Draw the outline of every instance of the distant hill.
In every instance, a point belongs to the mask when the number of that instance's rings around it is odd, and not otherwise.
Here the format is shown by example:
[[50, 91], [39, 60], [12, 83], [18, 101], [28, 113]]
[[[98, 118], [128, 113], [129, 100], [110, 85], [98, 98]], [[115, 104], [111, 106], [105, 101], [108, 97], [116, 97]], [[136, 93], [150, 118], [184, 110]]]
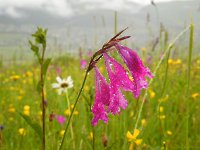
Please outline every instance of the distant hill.
[[[106, 39], [113, 35], [114, 27], [114, 11], [102, 8], [87, 11], [85, 3], [83, 6], [76, 6], [76, 14], [70, 17], [59, 17], [48, 13], [44, 11], [20, 9], [27, 14], [25, 18], [14, 18], [4, 15], [0, 15], [0, 35], [1, 39], [0, 44], [0, 54], [4, 55], [8, 49], [18, 49], [22, 47], [26, 47], [27, 40], [30, 38], [30, 34], [35, 31], [37, 25], [49, 28], [49, 41], [51, 45], [70, 50], [73, 52], [77, 50], [79, 46], [85, 47], [86, 49], [99, 47]], [[156, 3], [156, 6], [150, 5], [143, 7], [135, 3], [127, 3], [123, 10], [118, 10], [118, 30], [122, 29], [128, 26], [129, 30], [126, 32], [134, 37], [129, 41], [133, 42], [137, 45], [143, 45], [150, 40], [158, 36], [160, 22], [169, 32], [171, 37], [172, 37], [183, 29], [192, 19], [195, 24], [196, 38], [199, 39], [198, 35], [200, 35], [200, 1], [198, 0], [179, 1]]]

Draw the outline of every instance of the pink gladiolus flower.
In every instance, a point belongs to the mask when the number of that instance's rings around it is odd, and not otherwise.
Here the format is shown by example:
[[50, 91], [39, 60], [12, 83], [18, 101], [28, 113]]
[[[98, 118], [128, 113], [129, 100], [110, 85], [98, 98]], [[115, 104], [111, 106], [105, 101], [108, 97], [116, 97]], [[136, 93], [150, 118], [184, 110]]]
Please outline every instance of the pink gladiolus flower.
[[120, 64], [114, 59], [107, 54], [105, 52], [103, 55], [105, 59], [105, 62], [106, 66], [109, 76], [110, 79], [112, 83], [114, 83], [119, 87], [123, 88], [123, 90], [128, 91], [134, 91], [134, 84], [129, 78], [127, 72], [123, 67], [121, 64]]
[[109, 106], [110, 102], [110, 89], [109, 85], [106, 81], [106, 79], [102, 76], [97, 67], [94, 68], [95, 72], [95, 93], [96, 91], [94, 106], [92, 107], [92, 111], [94, 115], [92, 122], [92, 124], [93, 126], [97, 124], [99, 120], [103, 120], [105, 124], [106, 123], [108, 122], [107, 112], [106, 107]]
[[56, 70], [57, 75], [60, 75], [61, 73], [61, 68], [59, 67], [57, 67]]
[[58, 122], [58, 123], [62, 125], [63, 123], [64, 125], [64, 123], [66, 119], [66, 118], [60, 115], [56, 115], [55, 118]]
[[80, 61], [80, 65], [81, 69], [85, 69], [87, 66], [87, 61], [83, 59], [81, 60]]
[[90, 49], [87, 53], [87, 57], [91, 57], [92, 55], [92, 51]]
[[134, 83], [130, 80], [125, 69], [116, 61], [111, 57], [105, 53], [103, 55], [105, 59], [106, 66], [108, 73], [110, 81], [110, 104], [108, 109], [114, 114], [120, 113], [120, 109], [126, 109], [126, 108], [128, 104], [127, 100], [124, 97], [121, 91], [121, 89], [125, 90], [126, 91], [130, 91], [134, 92], [135, 91], [134, 87]]
[[117, 44], [116, 43], [116, 48], [117, 48], [119, 53], [127, 66], [131, 73], [133, 77], [135, 85], [135, 89], [134, 95], [136, 98], [139, 97], [141, 89], [143, 88], [147, 88], [148, 84], [145, 78], [145, 76], [149, 76], [147, 77], [151, 78], [153, 77], [149, 69], [144, 66], [141, 60], [135, 51], [132, 50], [127, 47]]

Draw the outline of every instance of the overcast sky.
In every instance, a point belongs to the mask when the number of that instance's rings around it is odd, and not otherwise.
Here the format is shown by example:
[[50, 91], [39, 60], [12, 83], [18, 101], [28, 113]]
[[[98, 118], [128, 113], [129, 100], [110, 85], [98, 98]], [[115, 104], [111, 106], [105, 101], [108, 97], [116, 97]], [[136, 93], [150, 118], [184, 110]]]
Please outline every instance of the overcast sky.
[[[151, 3], [149, 2], [152, 0], [0, 0], [0, 15], [2, 14], [6, 14], [10, 16], [15, 18], [22, 17], [27, 14], [22, 14], [24, 13], [20, 12], [20, 9], [26, 8], [27, 9], [33, 9], [37, 10], [38, 9], [47, 11], [47, 12], [61, 16], [69, 16], [73, 14], [74, 10], [73, 6], [78, 5], [87, 4], [88, 9], [91, 8], [95, 9], [95, 7], [100, 7], [104, 6], [105, 8], [112, 9], [118, 9], [122, 8], [125, 4], [125, 2], [136, 2], [142, 5], [146, 5]], [[175, 1], [173, 0], [154, 0], [155, 3], [159, 2], [170, 1]]]

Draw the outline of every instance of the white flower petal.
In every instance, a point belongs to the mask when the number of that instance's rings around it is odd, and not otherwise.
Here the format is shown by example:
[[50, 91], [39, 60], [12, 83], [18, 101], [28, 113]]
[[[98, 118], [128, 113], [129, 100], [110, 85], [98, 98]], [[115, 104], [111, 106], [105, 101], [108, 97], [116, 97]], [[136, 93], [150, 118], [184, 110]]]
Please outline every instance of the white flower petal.
[[59, 82], [57, 83], [62, 83], [64, 81], [58, 76], [57, 75], [56, 80]]
[[72, 88], [73, 87], [73, 83], [68, 83], [68, 88]]
[[69, 83], [69, 82], [73, 82], [72, 78], [70, 77], [72, 76], [68, 76], [66, 81]]
[[61, 86], [57, 83], [53, 83], [52, 86], [52, 88], [59, 88]]

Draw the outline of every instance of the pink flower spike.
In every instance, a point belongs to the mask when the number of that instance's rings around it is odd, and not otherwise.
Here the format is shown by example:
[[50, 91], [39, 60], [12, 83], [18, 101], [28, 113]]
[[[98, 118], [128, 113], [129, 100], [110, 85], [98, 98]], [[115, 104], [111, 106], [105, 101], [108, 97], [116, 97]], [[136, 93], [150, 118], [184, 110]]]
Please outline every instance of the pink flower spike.
[[112, 85], [113, 85], [112, 83], [118, 87], [124, 89], [122, 90], [134, 92], [135, 91], [134, 84], [129, 78], [127, 72], [123, 67], [121, 64], [120, 64], [114, 59], [107, 54], [105, 52], [103, 55], [105, 59], [105, 62], [109, 77]]
[[106, 123], [108, 122], [107, 112], [106, 107], [109, 106], [110, 102], [110, 88], [106, 80], [99, 71], [97, 67], [94, 68], [95, 72], [95, 93], [96, 91], [94, 106], [93, 104], [92, 111], [94, 115], [92, 122], [92, 124], [93, 126], [97, 124], [99, 120], [103, 120], [105, 124]]
[[81, 69], [85, 69], [87, 66], [87, 61], [83, 59], [81, 60], [80, 61], [80, 67]]
[[121, 92], [121, 89], [123, 89], [126, 91], [130, 91], [135, 92], [134, 85], [134, 84], [129, 78], [125, 69], [116, 61], [111, 57], [105, 53], [103, 55], [105, 59], [106, 66], [108, 73], [110, 81], [110, 96], [111, 94], [110, 102], [110, 106], [109, 104], [108, 110], [112, 112], [112, 114], [118, 114], [120, 113], [120, 109], [126, 109], [126, 108], [128, 104], [127, 100], [126, 100]]
[[139, 97], [141, 89], [143, 88], [147, 88], [148, 84], [145, 78], [145, 76], [149, 76], [147, 77], [151, 78], [153, 77], [149, 69], [144, 66], [141, 60], [135, 51], [132, 50], [127, 47], [117, 44], [116, 47], [117, 48], [119, 53], [127, 66], [129, 69], [133, 77], [135, 85], [135, 90], [134, 94], [135, 98]]
[[61, 68], [59, 67], [57, 67], [56, 70], [57, 75], [60, 75], [61, 73]]
[[59, 124], [62, 124], [60, 125], [64, 124], [64, 123], [66, 120], [66, 118], [60, 115], [56, 115], [55, 117]]
[[122, 109], [126, 109], [127, 105], [128, 107], [128, 103], [127, 101], [124, 97], [120, 89], [118, 88], [116, 87], [118, 86], [113, 86], [110, 90], [110, 95], [112, 95], [111, 99], [110, 100], [110, 104], [108, 109], [111, 113], [115, 115], [115, 114], [119, 114], [121, 109], [122, 107]]

